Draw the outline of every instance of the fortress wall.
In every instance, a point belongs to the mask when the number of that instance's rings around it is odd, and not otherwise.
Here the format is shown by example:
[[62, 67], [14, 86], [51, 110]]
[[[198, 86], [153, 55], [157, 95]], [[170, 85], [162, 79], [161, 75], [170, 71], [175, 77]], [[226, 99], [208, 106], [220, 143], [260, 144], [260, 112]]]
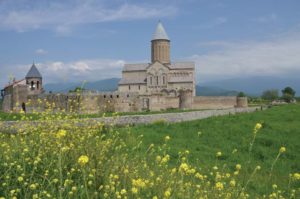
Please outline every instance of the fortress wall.
[[27, 88], [28, 90], [27, 85], [16, 85], [16, 87], [15, 85], [13, 89], [12, 102], [10, 103], [14, 103], [12, 105], [14, 110], [18, 112], [22, 109], [22, 103], [26, 103], [27, 101], [27, 94], [28, 96]]
[[10, 112], [12, 109], [12, 95], [10, 94], [8, 94], [4, 96], [2, 104], [2, 110], [5, 112]]
[[136, 93], [130, 93], [108, 92], [103, 93], [83, 93], [79, 94], [75, 93], [61, 94], [49, 94], [33, 95], [28, 97], [30, 104], [29, 102], [28, 112], [32, 112], [35, 111], [40, 112], [50, 109], [54, 112], [64, 110], [68, 112], [89, 113], [117, 112], [127, 112], [140, 111], [141, 103], [139, 98]]
[[192, 108], [195, 109], [219, 109], [228, 108], [232, 108], [237, 106], [237, 97], [233, 96], [197, 96], [193, 98], [193, 103]]
[[145, 84], [131, 84], [130, 87], [130, 91], [129, 89], [129, 85], [119, 85], [118, 87], [118, 91], [121, 92], [133, 92], [146, 93], [146, 89], [147, 89]]
[[248, 107], [248, 101], [247, 97], [237, 97], [237, 107]]
[[149, 98], [150, 100], [149, 109], [152, 111], [158, 111], [162, 110], [175, 108], [179, 108], [179, 99], [180, 98], [176, 97], [163, 96], [159, 94], [155, 95], [151, 95]]

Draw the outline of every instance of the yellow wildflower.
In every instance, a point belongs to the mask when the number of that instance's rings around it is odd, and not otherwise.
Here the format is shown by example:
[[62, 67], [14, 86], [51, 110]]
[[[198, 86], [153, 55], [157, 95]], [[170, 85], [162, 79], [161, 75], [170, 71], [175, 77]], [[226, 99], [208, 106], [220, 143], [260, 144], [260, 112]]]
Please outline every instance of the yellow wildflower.
[[286, 152], [286, 148], [285, 147], [281, 147], [279, 151], [281, 153], [282, 153]]
[[170, 136], [166, 136], [165, 139], [166, 142], [170, 140]]
[[23, 180], [23, 177], [21, 176], [16, 179], [20, 182], [24, 181]]
[[136, 180], [134, 178], [132, 181], [132, 185], [137, 187], [144, 188], [146, 187], [146, 182], [142, 179], [140, 178]]
[[164, 164], [168, 162], [170, 158], [170, 156], [168, 154], [162, 158], [161, 163]]
[[262, 126], [262, 124], [261, 123], [257, 123], [255, 126], [255, 130], [258, 131]]
[[184, 163], [182, 163], [179, 168], [179, 172], [184, 172], [184, 173], [188, 171], [189, 169], [189, 168], [188, 164]]
[[171, 195], [171, 189], [170, 188], [166, 190], [164, 194], [165, 198], [169, 198]]
[[35, 190], [36, 188], [36, 184], [31, 184], [30, 187], [31, 190]]
[[81, 166], [83, 166], [88, 163], [89, 159], [88, 156], [84, 155], [83, 155], [79, 157], [78, 162]]
[[68, 131], [62, 129], [58, 131], [56, 135], [56, 138], [62, 138], [66, 136], [67, 132]]
[[294, 179], [296, 180], [300, 180], [300, 173], [294, 173], [293, 176]]
[[158, 155], [156, 158], [156, 161], [159, 162], [161, 161], [161, 156]]
[[222, 191], [224, 187], [222, 183], [221, 182], [217, 182], [215, 185], [215, 188], [220, 191], [221, 189]]
[[222, 153], [220, 151], [216, 153], [216, 157], [218, 157], [222, 156]]
[[235, 187], [236, 183], [236, 181], [235, 180], [231, 180], [230, 182], [230, 186]]
[[138, 189], [135, 187], [134, 186], [131, 190], [133, 194], [137, 194], [138, 193]]
[[240, 170], [241, 168], [241, 164], [237, 164], [236, 166], [236, 170]]
[[122, 189], [121, 191], [121, 195], [125, 195], [127, 193], [126, 189]]

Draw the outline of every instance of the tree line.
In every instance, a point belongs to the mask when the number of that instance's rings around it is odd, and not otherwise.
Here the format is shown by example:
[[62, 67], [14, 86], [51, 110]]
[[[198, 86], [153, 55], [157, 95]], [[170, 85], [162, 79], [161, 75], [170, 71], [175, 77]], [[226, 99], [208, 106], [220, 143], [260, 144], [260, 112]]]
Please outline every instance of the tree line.
[[288, 86], [289, 87], [286, 87], [282, 90], [281, 91], [282, 95], [280, 97], [279, 95], [279, 90], [277, 89], [273, 89], [265, 90], [262, 94], [261, 98], [265, 100], [271, 100], [269, 101], [280, 100], [278, 99], [284, 100], [284, 101], [289, 103], [295, 100], [295, 95], [296, 93], [294, 89]]

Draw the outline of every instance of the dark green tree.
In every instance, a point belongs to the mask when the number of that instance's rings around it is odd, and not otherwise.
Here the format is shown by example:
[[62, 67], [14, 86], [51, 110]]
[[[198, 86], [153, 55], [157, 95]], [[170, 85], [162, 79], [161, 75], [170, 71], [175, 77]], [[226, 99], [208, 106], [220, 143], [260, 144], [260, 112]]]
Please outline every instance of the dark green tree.
[[267, 90], [263, 91], [262, 96], [261, 95], [262, 99], [267, 100], [271, 100], [271, 101], [279, 98], [279, 91], [276, 89], [269, 89], [271, 90]]
[[283, 89], [282, 92], [282, 99], [287, 102], [289, 103], [294, 99], [295, 95], [296, 92], [290, 87], [287, 87]]
[[239, 92], [237, 96], [238, 97], [246, 97], [245, 93], [243, 92]]
[[287, 87], [282, 90], [282, 95], [288, 94], [292, 96], [293, 97], [294, 97], [296, 92], [290, 87]]

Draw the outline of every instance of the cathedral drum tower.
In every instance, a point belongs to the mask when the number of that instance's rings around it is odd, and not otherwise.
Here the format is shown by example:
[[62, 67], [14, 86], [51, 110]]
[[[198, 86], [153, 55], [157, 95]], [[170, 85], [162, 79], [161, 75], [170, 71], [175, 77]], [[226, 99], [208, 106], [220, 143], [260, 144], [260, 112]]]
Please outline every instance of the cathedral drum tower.
[[153, 37], [151, 41], [151, 60], [153, 64], [156, 61], [158, 61], [163, 64], [170, 64], [170, 40], [161, 22], [159, 20], [156, 30], [153, 35]]

